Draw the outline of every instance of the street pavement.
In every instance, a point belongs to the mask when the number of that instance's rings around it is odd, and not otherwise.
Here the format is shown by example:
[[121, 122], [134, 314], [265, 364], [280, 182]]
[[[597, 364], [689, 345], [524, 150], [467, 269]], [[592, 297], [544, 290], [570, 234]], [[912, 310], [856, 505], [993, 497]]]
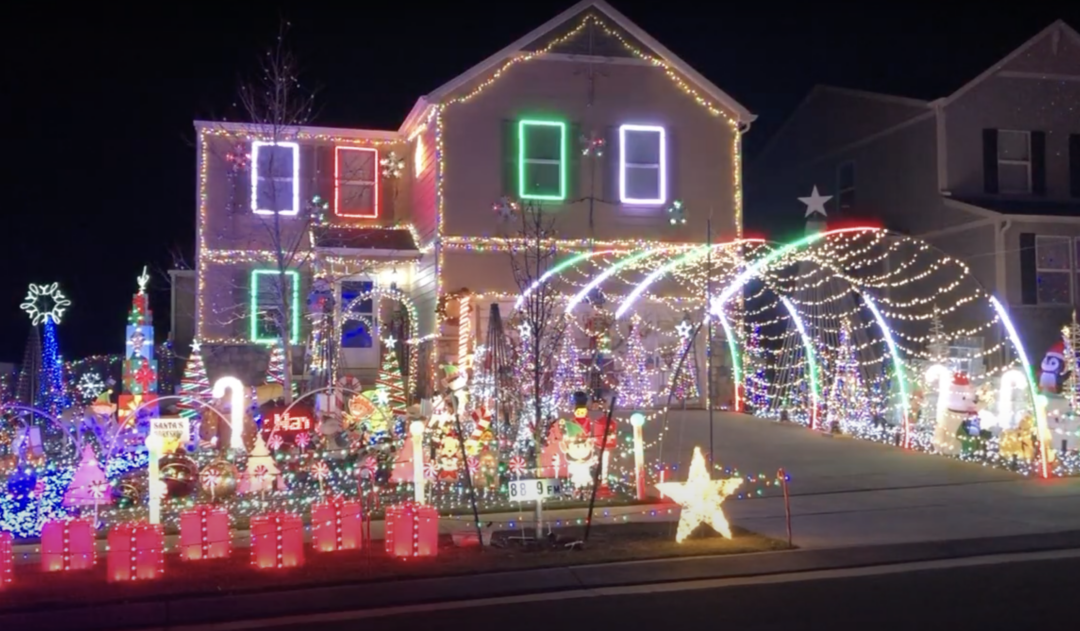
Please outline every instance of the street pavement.
[[[714, 412], [713, 441], [716, 462], [748, 474], [774, 475], [783, 467], [793, 479], [790, 483], [793, 537], [795, 545], [811, 548], [853, 546], [1046, 533], [1080, 529], [1080, 479], [1043, 480], [1027, 478], [1001, 470], [881, 444], [813, 432], [801, 426], [781, 424], [741, 414]], [[709, 453], [709, 413], [702, 411], [671, 411], [662, 440], [658, 440], [664, 422], [658, 419], [645, 427], [646, 442], [651, 443], [646, 458], [678, 463], [684, 472], [696, 445]], [[765, 498], [725, 502], [728, 518], [739, 526], [781, 539], [785, 536], [784, 505], [777, 489], [770, 489]]]
[[518, 631], [545, 630], [562, 625], [609, 629], [670, 629], [703, 626], [744, 631], [815, 629], [871, 629], [875, 631], [1029, 629], [1057, 626], [1075, 617], [1075, 603], [1061, 592], [1080, 571], [1080, 556], [1063, 556], [1024, 561], [871, 574], [854, 571], [843, 577], [753, 582], [739, 585], [702, 588], [664, 587], [611, 590], [610, 595], [586, 593], [561, 595], [546, 599], [521, 599], [513, 603], [414, 610], [388, 615], [327, 621], [318, 617], [264, 626], [257, 624], [232, 627], [238, 629], [341, 631], [363, 628], [367, 631], [418, 629], [455, 630], [477, 626]]

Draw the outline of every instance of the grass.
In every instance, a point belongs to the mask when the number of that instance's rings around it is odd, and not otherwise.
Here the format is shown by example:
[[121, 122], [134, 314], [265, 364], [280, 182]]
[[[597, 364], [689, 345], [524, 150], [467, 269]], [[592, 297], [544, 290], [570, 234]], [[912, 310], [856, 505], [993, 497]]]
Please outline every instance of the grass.
[[59, 606], [63, 607], [99, 605], [111, 602], [128, 602], [245, 593], [370, 582], [509, 571], [660, 558], [732, 554], [787, 549], [787, 544], [736, 528], [731, 541], [712, 533], [696, 536], [679, 545], [674, 542], [675, 523], [651, 522], [594, 526], [587, 546], [580, 550], [568, 549], [565, 544], [580, 539], [583, 527], [555, 529], [552, 540], [525, 546], [507, 539], [520, 533], [502, 530], [494, 535], [495, 546], [483, 549], [454, 547], [447, 536], [441, 541], [438, 557], [404, 560], [386, 556], [379, 540], [367, 550], [324, 553], [307, 548], [304, 566], [286, 569], [262, 570], [251, 568], [248, 549], [233, 550], [229, 558], [204, 561], [182, 561], [176, 554], [166, 554], [164, 575], [155, 581], [107, 583], [104, 557], [90, 570], [44, 574], [36, 565], [16, 565], [13, 583], [0, 588], [0, 612]]

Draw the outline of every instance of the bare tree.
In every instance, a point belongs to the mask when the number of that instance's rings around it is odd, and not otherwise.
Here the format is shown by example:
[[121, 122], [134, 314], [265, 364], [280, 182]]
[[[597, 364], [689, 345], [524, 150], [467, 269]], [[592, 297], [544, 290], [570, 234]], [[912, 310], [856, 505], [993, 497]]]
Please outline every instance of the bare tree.
[[241, 83], [239, 90], [240, 104], [255, 137], [259, 138], [259, 152], [253, 150], [251, 160], [261, 175], [252, 187], [253, 207], [257, 208], [277, 274], [269, 279], [267, 295], [271, 300], [261, 305], [263, 312], [257, 315], [266, 328], [275, 332], [284, 352], [285, 385], [283, 395], [287, 404], [292, 403], [292, 332], [299, 329], [301, 323], [294, 321], [293, 302], [299, 290], [292, 285], [300, 280], [298, 270], [309, 263], [311, 254], [309, 229], [321, 210], [318, 203], [302, 202], [295, 198], [294, 174], [298, 171], [298, 156], [289, 143], [295, 142], [300, 127], [309, 124], [314, 116], [315, 92], [304, 89], [299, 80], [299, 60], [286, 42], [290, 24], [282, 20], [275, 42], [261, 57], [257, 76]]
[[554, 266], [557, 253], [555, 241], [555, 216], [545, 214], [542, 204], [534, 201], [524, 201], [516, 214], [519, 221], [516, 233], [522, 245], [510, 254], [514, 278], [519, 291], [526, 296], [518, 312], [524, 363], [530, 371], [531, 383], [530, 410], [521, 413], [530, 413], [534, 422], [534, 441], [537, 446], [534, 456], [539, 467], [540, 448], [554, 419], [554, 415], [545, 415], [544, 396], [551, 394], [555, 364], [568, 322], [560, 296], [551, 284], [538, 282]]

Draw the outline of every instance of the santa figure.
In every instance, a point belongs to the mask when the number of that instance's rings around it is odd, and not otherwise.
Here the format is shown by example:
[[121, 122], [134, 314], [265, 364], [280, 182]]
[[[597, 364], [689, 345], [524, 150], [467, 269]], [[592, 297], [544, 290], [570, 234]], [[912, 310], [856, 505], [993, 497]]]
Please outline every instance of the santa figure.
[[946, 412], [939, 422], [935, 429], [935, 444], [940, 452], [950, 454], [959, 454], [962, 444], [960, 433], [965, 422], [977, 417], [976, 394], [968, 376], [961, 371], [954, 374], [949, 390], [938, 394], [946, 397]]
[[1064, 347], [1064, 342], [1060, 340], [1046, 352], [1040, 367], [1039, 382], [1039, 390], [1045, 394], [1058, 394], [1061, 390], [1061, 385], [1070, 373], [1065, 370]]

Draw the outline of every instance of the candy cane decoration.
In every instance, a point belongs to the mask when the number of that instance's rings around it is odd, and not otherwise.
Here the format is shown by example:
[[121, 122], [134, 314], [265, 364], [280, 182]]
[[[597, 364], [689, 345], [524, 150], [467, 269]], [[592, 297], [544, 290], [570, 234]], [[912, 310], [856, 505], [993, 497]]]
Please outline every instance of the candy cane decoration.
[[509, 460], [508, 467], [510, 471], [515, 477], [519, 477], [524, 474], [527, 467], [527, 464], [522, 456], [516, 455]]
[[998, 425], [1004, 429], [1012, 426], [1011, 422], [1013, 413], [1012, 400], [1012, 392], [1013, 388], [1020, 389], [1022, 392], [1028, 388], [1027, 378], [1022, 371], [1015, 369], [1011, 369], [1002, 374], [1000, 381], [1000, 389], [998, 397]]
[[273, 433], [267, 443], [268, 447], [273, 451], [277, 451], [284, 443], [284, 439], [279, 435], [281, 434]]
[[294, 440], [297, 446], [303, 451], [310, 442], [310, 434], [305, 432], [299, 434], [295, 436]]
[[212, 397], [216, 399], [223, 397], [227, 389], [231, 392], [230, 405], [230, 419], [231, 431], [230, 448], [236, 450], [243, 450], [244, 390], [243, 384], [235, 377], [227, 376], [219, 379], [213, 386]]

